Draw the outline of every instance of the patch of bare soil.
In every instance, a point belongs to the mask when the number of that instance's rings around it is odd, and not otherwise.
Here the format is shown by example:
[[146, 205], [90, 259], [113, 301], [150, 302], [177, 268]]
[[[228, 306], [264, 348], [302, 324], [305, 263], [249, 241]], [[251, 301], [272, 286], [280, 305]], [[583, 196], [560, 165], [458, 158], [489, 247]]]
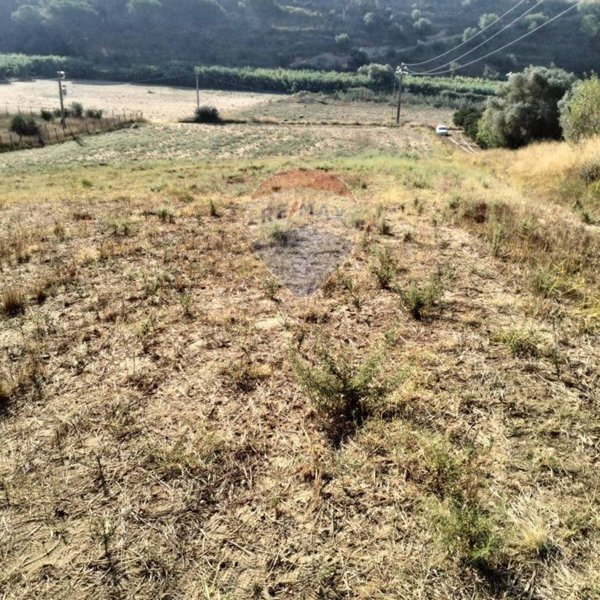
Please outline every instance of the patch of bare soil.
[[352, 196], [350, 189], [339, 177], [329, 173], [317, 170], [301, 168], [277, 174], [263, 182], [254, 193], [255, 198], [263, 196], [284, 190], [302, 188], [329, 192], [343, 196], [350, 197]]
[[283, 239], [266, 243], [262, 242], [255, 243], [254, 248], [266, 265], [293, 294], [300, 296], [305, 296], [314, 293], [318, 288], [341, 264], [351, 251], [353, 244], [349, 239], [334, 234], [328, 231], [310, 228], [302, 228], [282, 233]]
[[304, 296], [314, 293], [343, 262], [353, 248], [348, 229], [349, 212], [355, 205], [351, 189], [336, 175], [317, 170], [301, 168], [277, 174], [262, 182], [254, 194], [249, 224], [257, 240], [253, 244], [254, 249], [271, 272], [295, 295]]

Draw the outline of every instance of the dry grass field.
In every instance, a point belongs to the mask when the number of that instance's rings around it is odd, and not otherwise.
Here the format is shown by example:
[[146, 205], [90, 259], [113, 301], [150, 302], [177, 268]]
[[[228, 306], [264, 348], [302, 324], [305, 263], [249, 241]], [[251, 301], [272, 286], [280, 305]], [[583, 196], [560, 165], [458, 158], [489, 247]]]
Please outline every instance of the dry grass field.
[[[0, 595], [3, 599], [140, 598], [147, 599], [592, 599], [600, 597], [599, 481], [600, 247], [595, 172], [570, 159], [557, 164], [545, 148], [467, 155], [436, 139], [421, 117], [409, 114], [403, 127], [270, 124], [212, 126], [152, 125], [52, 147], [0, 156]], [[311, 119], [330, 122], [330, 106], [322, 118], [315, 103]], [[590, 167], [597, 145], [586, 150]]]
[[[77, 101], [88, 107], [105, 110], [107, 114], [114, 112], [118, 113], [143, 111], [145, 118], [154, 122], [174, 122], [191, 115], [196, 105], [196, 93], [194, 89], [155, 85], [152, 81], [145, 84], [131, 84], [101, 81], [75, 81], [67, 83], [68, 95], [65, 99], [67, 103]], [[0, 112], [7, 105], [12, 113], [18, 105], [25, 112], [31, 110], [37, 113], [40, 108], [55, 108], [59, 105], [57, 81], [52, 80], [36, 80], [30, 81], [16, 81], [8, 85], [0, 85]], [[207, 90], [202, 90], [201, 103], [213, 105], [225, 113], [249, 108], [255, 105], [281, 99], [279, 95]]]

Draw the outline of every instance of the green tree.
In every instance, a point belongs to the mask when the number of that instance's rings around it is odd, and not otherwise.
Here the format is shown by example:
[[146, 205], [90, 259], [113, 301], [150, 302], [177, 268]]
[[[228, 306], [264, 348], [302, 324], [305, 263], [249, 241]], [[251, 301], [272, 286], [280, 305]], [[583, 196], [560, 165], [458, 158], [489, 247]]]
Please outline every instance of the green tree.
[[342, 33], [335, 36], [335, 42], [338, 47], [346, 49], [350, 47], [350, 39], [348, 34], [346, 33]]
[[498, 20], [498, 15], [494, 13], [487, 13], [489, 14], [484, 14], [480, 16], [479, 21], [479, 27], [480, 29], [484, 29], [493, 23]]
[[464, 30], [463, 35], [463, 42], [467, 41], [476, 35], [478, 31], [477, 28], [473, 27], [468, 27]]
[[600, 21], [595, 14], [586, 14], [582, 17], [581, 24], [581, 29], [589, 38], [593, 38], [597, 36], [600, 31]]
[[416, 32], [421, 35], [430, 33], [433, 28], [432, 23], [429, 19], [425, 18], [421, 18], [414, 22], [413, 27]]
[[479, 122], [482, 116], [482, 110], [478, 108], [466, 106], [468, 107], [463, 107], [456, 111], [453, 116], [453, 121], [456, 126], [462, 127], [467, 135], [474, 139], [477, 137]]
[[527, 15], [524, 19], [524, 23], [526, 24], [529, 31], [532, 31], [540, 26], [548, 20], [548, 18], [543, 12], [536, 13]]
[[485, 146], [517, 148], [534, 141], [548, 139], [560, 139], [562, 133], [559, 121], [559, 102], [570, 89], [575, 81], [575, 76], [561, 69], [541, 67], [528, 67], [524, 72], [512, 75], [507, 83], [503, 85], [497, 97], [489, 100], [479, 124], [478, 140]]
[[362, 75], [367, 75], [369, 78], [373, 87], [377, 89], [393, 88], [395, 75], [393, 68], [389, 65], [384, 65], [373, 63], [361, 66], [358, 70], [358, 73]]
[[560, 121], [565, 139], [572, 142], [577, 142], [585, 138], [600, 134], [600, 80], [596, 74], [588, 79], [576, 83], [559, 104], [560, 114]]

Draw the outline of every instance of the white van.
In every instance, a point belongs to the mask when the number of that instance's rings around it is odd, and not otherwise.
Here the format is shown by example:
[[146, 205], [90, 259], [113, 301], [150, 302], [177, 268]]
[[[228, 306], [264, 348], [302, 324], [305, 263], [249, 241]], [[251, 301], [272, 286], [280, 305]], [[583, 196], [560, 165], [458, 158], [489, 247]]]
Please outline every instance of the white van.
[[442, 136], [449, 136], [450, 134], [449, 127], [445, 125], [438, 125], [435, 130], [437, 135]]

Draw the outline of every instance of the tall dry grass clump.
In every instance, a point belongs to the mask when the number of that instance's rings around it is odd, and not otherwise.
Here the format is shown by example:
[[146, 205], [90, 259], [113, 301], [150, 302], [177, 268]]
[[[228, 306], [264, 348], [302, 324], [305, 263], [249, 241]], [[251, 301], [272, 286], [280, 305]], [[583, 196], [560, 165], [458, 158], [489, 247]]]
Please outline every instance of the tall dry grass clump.
[[511, 154], [511, 160], [508, 169], [509, 174], [520, 182], [530, 193], [572, 206], [582, 212], [586, 210], [594, 213], [588, 216], [589, 220], [600, 218], [600, 137], [594, 137], [573, 145], [563, 142], [550, 142], [534, 144]]

